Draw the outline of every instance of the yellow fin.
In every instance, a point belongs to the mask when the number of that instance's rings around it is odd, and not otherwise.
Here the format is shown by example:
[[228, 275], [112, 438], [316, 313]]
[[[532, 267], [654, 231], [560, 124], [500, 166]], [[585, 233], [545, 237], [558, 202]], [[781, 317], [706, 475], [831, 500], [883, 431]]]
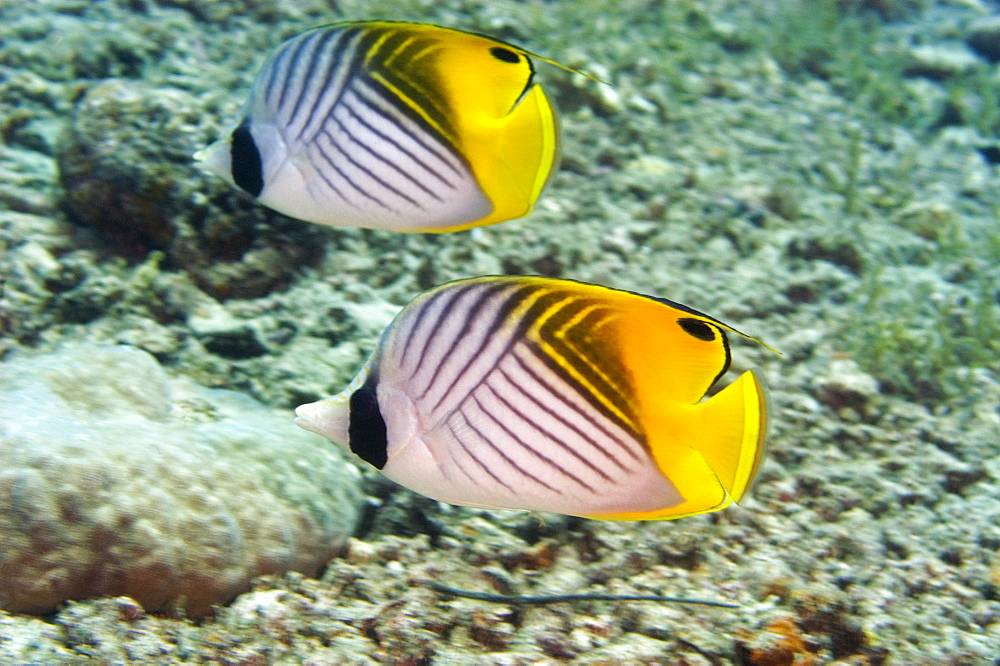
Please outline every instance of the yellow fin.
[[652, 511], [597, 515], [588, 517], [610, 520], [664, 520], [717, 511], [747, 496], [763, 460], [768, 420], [765, 391], [753, 372], [748, 371], [716, 395], [703, 403], [669, 409], [656, 432], [650, 433], [651, 452], [660, 469], [685, 499], [681, 504]]
[[641, 511], [610, 514], [598, 514], [585, 516], [593, 519], [630, 521], [675, 519], [720, 510], [730, 504], [732, 500], [719, 483], [704, 457], [692, 448], [681, 446], [669, 446], [661, 449], [660, 454], [669, 461], [673, 474], [670, 479], [685, 500], [679, 504], [649, 511]]
[[[679, 422], [673, 425], [674, 432], [684, 432], [684, 441], [702, 455], [732, 500], [738, 502], [747, 495], [751, 488], [763, 458], [768, 425], [767, 401], [764, 388], [753, 371], [747, 371], [731, 384], [708, 400], [676, 414]], [[668, 467], [661, 463], [661, 469], [670, 476]]]
[[508, 115], [501, 120], [482, 125], [476, 132], [469, 128], [470, 150], [465, 153], [480, 185], [493, 204], [493, 211], [486, 217], [476, 222], [477, 226], [525, 216], [530, 213], [542, 190], [554, 172], [559, 152], [559, 131], [555, 112], [541, 86], [533, 85]]
[[762, 461], [767, 428], [767, 407], [764, 389], [753, 372], [747, 372], [708, 400], [701, 401], [708, 390], [729, 368], [731, 357], [727, 331], [760, 342], [707, 315], [677, 303], [648, 297], [621, 299], [622, 316], [612, 326], [617, 346], [621, 351], [624, 366], [630, 370], [635, 401], [640, 411], [641, 428], [657, 466], [685, 500], [681, 504], [652, 511], [598, 517], [625, 520], [669, 519], [718, 510], [747, 495]]

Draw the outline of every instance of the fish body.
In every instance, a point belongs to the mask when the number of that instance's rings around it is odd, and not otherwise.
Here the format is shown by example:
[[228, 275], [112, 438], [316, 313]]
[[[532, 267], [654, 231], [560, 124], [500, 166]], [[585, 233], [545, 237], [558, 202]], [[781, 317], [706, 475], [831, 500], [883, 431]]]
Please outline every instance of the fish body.
[[533, 82], [534, 70], [528, 51], [478, 34], [418, 23], [367, 21], [334, 24], [311, 29], [282, 43], [269, 58], [252, 84], [241, 122], [230, 135], [195, 155], [208, 169], [235, 183], [268, 207], [293, 217], [322, 224], [408, 231], [448, 232], [528, 215], [556, 165], [559, 143], [557, 114], [542, 88]]
[[482, 277], [448, 283], [416, 297], [391, 323], [366, 366], [342, 394], [298, 407], [296, 423], [347, 448], [398, 483], [434, 499], [461, 505], [554, 512], [600, 519], [635, 520], [666, 519], [718, 510], [746, 495], [762, 462], [767, 426], [767, 409], [763, 388], [751, 370], [710, 398], [701, 400], [730, 364], [729, 326], [685, 306], [661, 299], [577, 282], [531, 277]]

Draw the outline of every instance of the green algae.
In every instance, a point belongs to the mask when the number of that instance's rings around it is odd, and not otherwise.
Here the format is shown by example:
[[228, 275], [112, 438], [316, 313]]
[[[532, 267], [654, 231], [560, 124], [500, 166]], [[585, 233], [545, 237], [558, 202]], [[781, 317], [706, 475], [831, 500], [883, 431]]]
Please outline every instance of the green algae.
[[985, 282], [970, 294], [956, 291], [942, 292], [936, 281], [906, 282], [907, 290], [899, 290], [899, 273], [886, 269], [872, 269], [862, 278], [864, 296], [859, 299], [859, 319], [876, 322], [872, 325], [848, 327], [845, 334], [860, 363], [885, 383], [884, 390], [899, 393], [932, 404], [941, 399], [967, 396], [974, 386], [974, 374], [977, 369], [997, 370], [1000, 356], [1000, 317], [997, 306], [997, 286], [990, 287]]

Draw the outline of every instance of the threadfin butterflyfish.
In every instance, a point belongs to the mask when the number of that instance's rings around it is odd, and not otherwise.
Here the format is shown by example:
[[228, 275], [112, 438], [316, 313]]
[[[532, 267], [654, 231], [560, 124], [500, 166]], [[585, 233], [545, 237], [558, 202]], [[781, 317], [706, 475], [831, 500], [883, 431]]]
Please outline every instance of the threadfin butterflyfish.
[[366, 365], [342, 394], [298, 407], [296, 423], [343, 446], [405, 487], [444, 502], [477, 507], [542, 511], [613, 520], [669, 519], [719, 510], [746, 497], [763, 459], [768, 419], [764, 388], [751, 370], [706, 400], [703, 396], [730, 366], [729, 332], [748, 337], [714, 318], [672, 301], [594, 285], [548, 278], [507, 276], [474, 278], [452, 282], [423, 293], [405, 306], [387, 329]]
[[533, 55], [521, 48], [482, 35], [425, 24], [387, 21], [363, 21], [332, 24], [308, 30], [280, 44], [254, 79], [240, 122], [228, 136], [195, 154], [196, 159], [267, 206], [289, 216], [316, 223], [413, 232], [444, 232], [491, 224], [528, 215], [557, 164], [559, 149], [558, 115], [542, 88], [534, 82]]

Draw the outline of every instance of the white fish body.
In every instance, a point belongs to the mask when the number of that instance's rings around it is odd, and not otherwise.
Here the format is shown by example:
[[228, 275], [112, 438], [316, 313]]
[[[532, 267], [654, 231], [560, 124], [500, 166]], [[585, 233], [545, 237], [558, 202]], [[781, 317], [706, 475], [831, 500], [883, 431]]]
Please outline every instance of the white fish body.
[[[358, 22], [319, 27], [287, 40], [271, 56], [254, 81], [239, 125], [225, 138], [195, 155], [207, 168], [245, 190], [269, 207], [293, 217], [324, 224], [413, 231], [444, 231], [497, 222], [528, 213], [552, 169], [558, 152], [555, 114], [540, 88], [531, 83], [532, 70], [527, 53], [481, 36], [428, 25], [386, 22]], [[476, 71], [460, 63], [483, 61]], [[501, 59], [488, 55], [493, 51], [505, 54]]]
[[[705, 403], [697, 402], [728, 362], [727, 326], [699, 313], [643, 297], [594, 286], [539, 278], [498, 277], [463, 280], [426, 292], [407, 305], [385, 333], [377, 351], [348, 388], [339, 395], [297, 408], [297, 423], [346, 447], [396, 482], [432, 498], [456, 504], [494, 508], [538, 510], [609, 519], [668, 518], [715, 510], [745, 495], [762, 458], [767, 409], [759, 383], [749, 372]], [[660, 336], [649, 324], [672, 324]], [[653, 372], [631, 361], [636, 353]], [[660, 380], [679, 384], [660, 391]], [[644, 358], [652, 352], [660, 357], [652, 364]]]

